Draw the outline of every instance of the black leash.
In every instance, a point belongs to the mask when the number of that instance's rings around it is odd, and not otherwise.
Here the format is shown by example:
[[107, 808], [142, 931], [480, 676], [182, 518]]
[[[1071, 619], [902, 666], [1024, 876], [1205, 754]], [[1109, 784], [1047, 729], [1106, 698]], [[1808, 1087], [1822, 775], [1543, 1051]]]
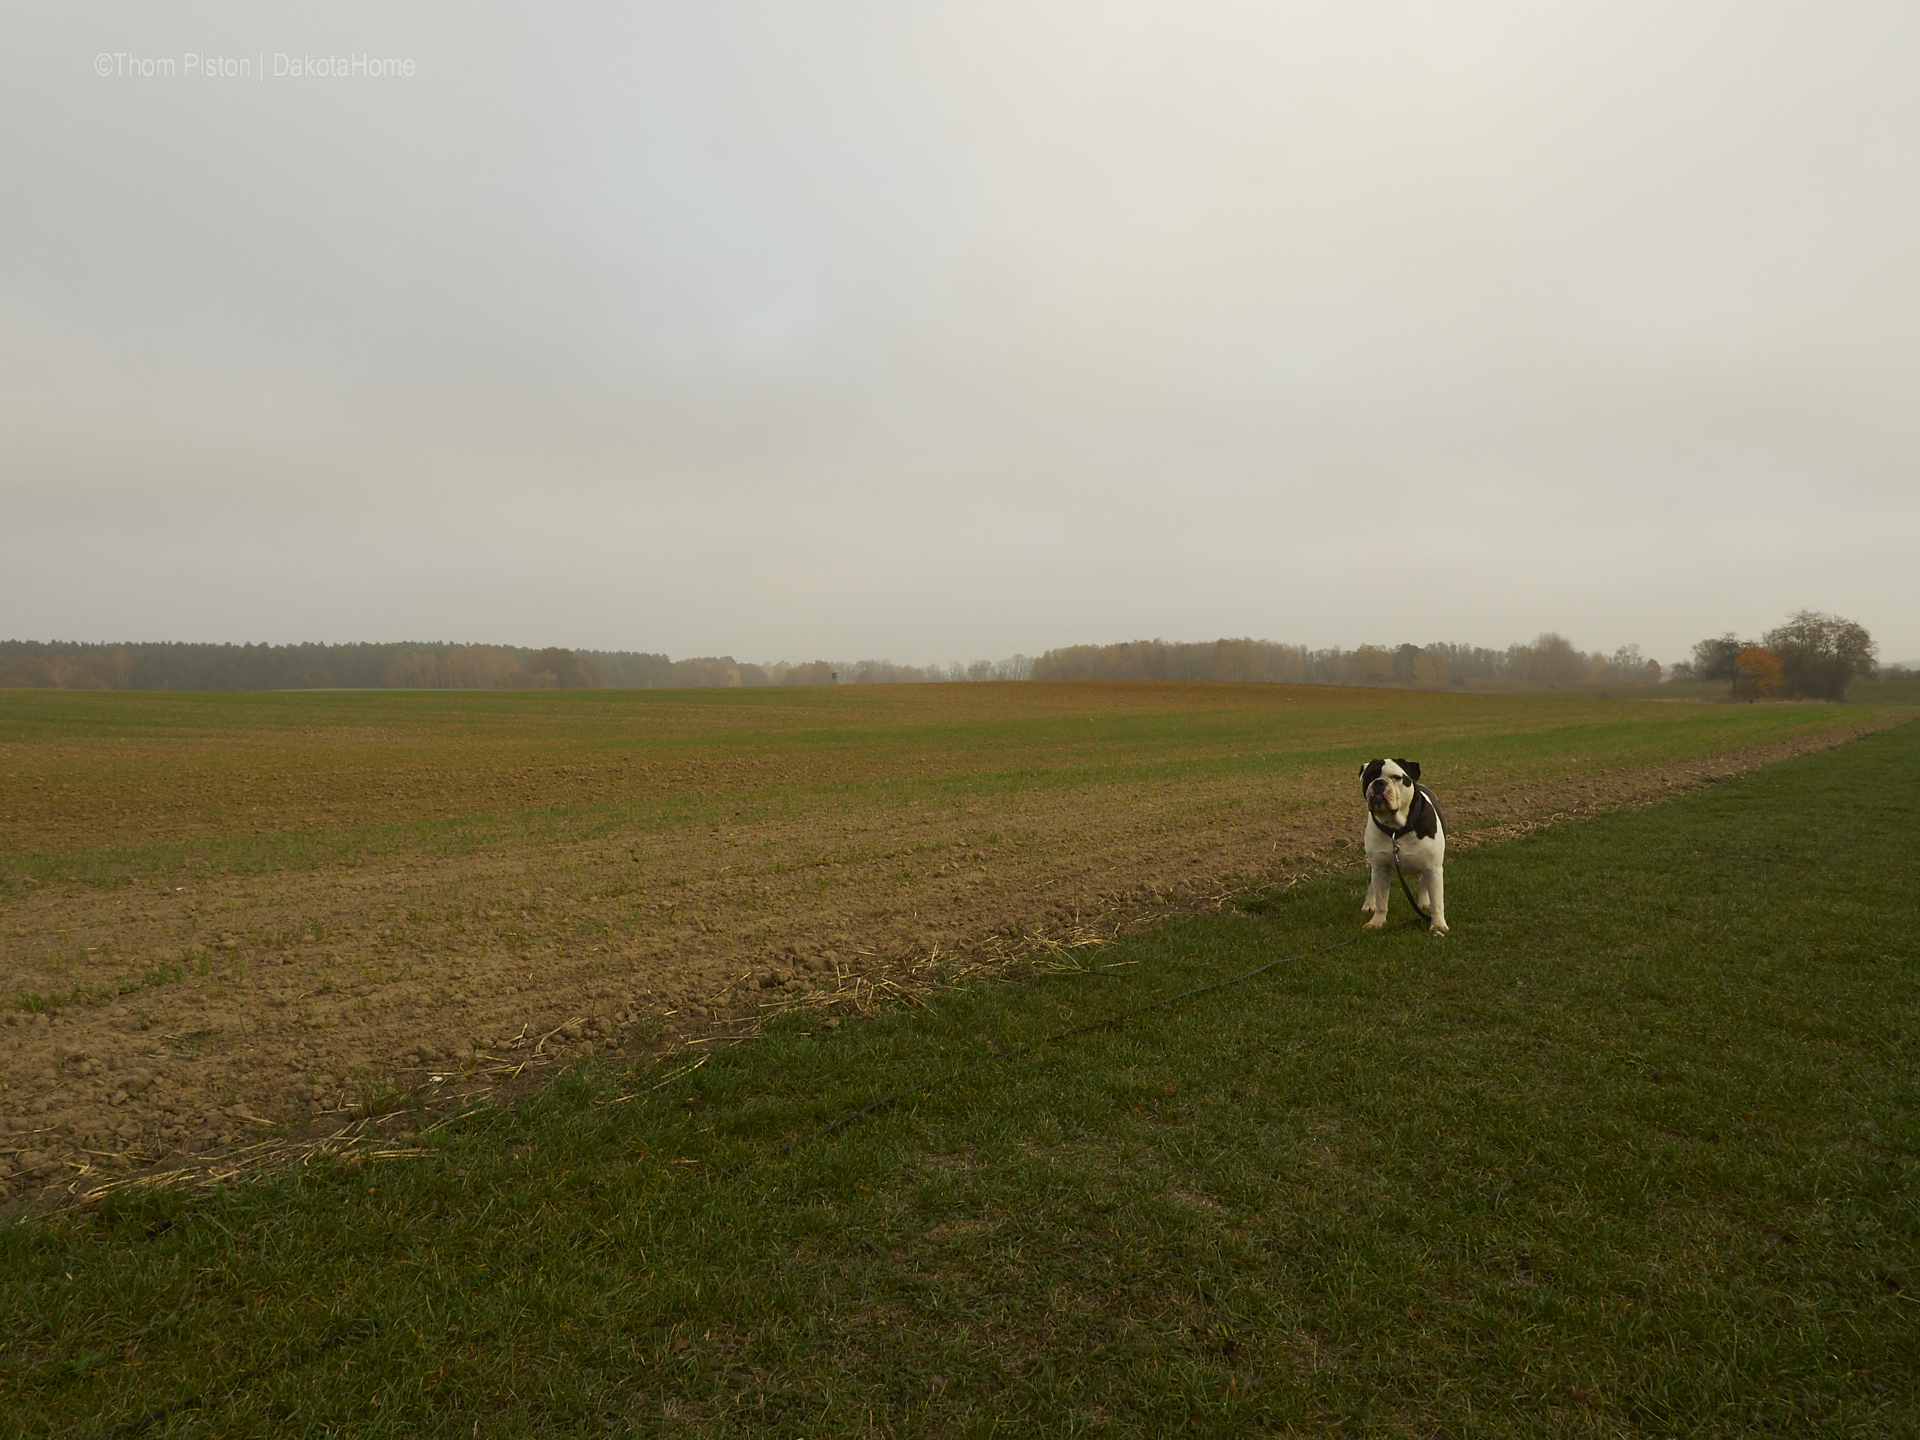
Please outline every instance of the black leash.
[[[294, 1371], [345, 1345], [368, 1339], [382, 1327], [379, 1319], [363, 1316], [338, 1328], [318, 1340], [290, 1348], [275, 1359], [213, 1383], [194, 1394], [157, 1407], [105, 1430], [103, 1440], [143, 1433], [157, 1423], [186, 1412], [202, 1409], [253, 1381], [275, 1374]], [[439, 1288], [428, 1295], [423, 1305], [429, 1309], [455, 1294], [501, 1273], [506, 1268], [504, 1264], [487, 1265], [478, 1275]], [[515, 1263], [524, 1264], [540, 1255], [539, 1246]], [[588, 1232], [577, 1231], [567, 1239], [569, 1244], [575, 1243]]]
[[370, 1336], [378, 1327], [377, 1322], [363, 1317], [317, 1341], [292, 1349], [274, 1360], [211, 1385], [197, 1394], [163, 1405], [113, 1427], [105, 1432], [107, 1438], [138, 1434], [175, 1415], [204, 1407], [211, 1401], [250, 1382], [274, 1373], [296, 1369], [343, 1345]]
[[1431, 914], [1421, 910], [1409, 886], [1404, 872], [1401, 868], [1399, 858], [1399, 834], [1395, 833], [1391, 835], [1393, 861], [1396, 874], [1409, 905], [1423, 922], [1431, 923]]

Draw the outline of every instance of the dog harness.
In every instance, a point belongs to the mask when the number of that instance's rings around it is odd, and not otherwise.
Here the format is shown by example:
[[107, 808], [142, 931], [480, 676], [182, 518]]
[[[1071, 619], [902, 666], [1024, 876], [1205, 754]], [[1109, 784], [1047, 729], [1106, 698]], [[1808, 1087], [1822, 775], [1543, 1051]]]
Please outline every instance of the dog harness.
[[1416, 784], [1414, 802], [1409, 808], [1407, 823], [1397, 828], [1386, 827], [1370, 809], [1369, 816], [1371, 823], [1383, 833], [1395, 841], [1411, 833], [1419, 833], [1422, 803], [1431, 809], [1434, 825], [1431, 833], [1436, 834], [1444, 823], [1431, 794]]

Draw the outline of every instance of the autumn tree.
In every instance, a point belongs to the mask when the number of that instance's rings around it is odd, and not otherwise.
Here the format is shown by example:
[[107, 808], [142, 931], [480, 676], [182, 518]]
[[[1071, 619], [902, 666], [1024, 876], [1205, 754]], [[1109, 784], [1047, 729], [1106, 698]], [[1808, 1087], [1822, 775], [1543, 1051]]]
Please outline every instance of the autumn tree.
[[595, 688], [599, 683], [599, 674], [596, 666], [567, 649], [550, 647], [542, 650], [526, 662], [526, 669], [543, 688], [549, 685], [555, 688]]
[[673, 670], [676, 685], [687, 688], [733, 688], [742, 684], [737, 664], [731, 656], [714, 657], [692, 657], [673, 662]]
[[1393, 679], [1393, 656], [1381, 646], [1363, 644], [1352, 653], [1351, 674], [1352, 683], [1363, 685], [1387, 683]]
[[1780, 657], [1762, 646], [1747, 646], [1740, 650], [1733, 660], [1733, 690], [1735, 698], [1752, 702], [1771, 698], [1779, 692], [1783, 674], [1783, 665]]
[[1514, 645], [1509, 648], [1506, 659], [1506, 677], [1526, 685], [1553, 688], [1579, 684], [1592, 677], [1588, 658], [1575, 648], [1567, 638], [1555, 632], [1544, 632], [1530, 645]]

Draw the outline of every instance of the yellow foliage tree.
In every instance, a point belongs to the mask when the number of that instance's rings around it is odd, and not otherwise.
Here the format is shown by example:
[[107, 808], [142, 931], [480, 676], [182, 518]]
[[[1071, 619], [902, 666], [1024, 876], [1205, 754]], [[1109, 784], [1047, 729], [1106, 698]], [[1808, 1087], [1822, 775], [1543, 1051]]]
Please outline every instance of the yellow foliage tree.
[[1734, 693], [1736, 698], [1754, 701], [1770, 698], [1779, 692], [1785, 669], [1780, 658], [1768, 649], [1758, 646], [1749, 646], [1742, 649], [1734, 660]]
[[1353, 654], [1351, 665], [1352, 682], [1356, 684], [1381, 684], [1390, 682], [1393, 677], [1392, 655], [1384, 648], [1372, 645], [1362, 645]]

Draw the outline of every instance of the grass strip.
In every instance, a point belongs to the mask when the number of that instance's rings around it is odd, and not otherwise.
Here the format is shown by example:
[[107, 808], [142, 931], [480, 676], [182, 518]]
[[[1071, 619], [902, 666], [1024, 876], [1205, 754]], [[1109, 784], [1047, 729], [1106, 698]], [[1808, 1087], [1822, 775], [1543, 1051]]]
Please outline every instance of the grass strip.
[[[1461, 856], [1449, 876], [1450, 939], [1404, 929], [1047, 1045], [1046, 1037], [1353, 936], [1360, 879], [1305, 883], [1107, 947], [1087, 966], [948, 994], [931, 1006], [831, 1028], [797, 1016], [695, 1068], [581, 1067], [531, 1099], [408, 1140], [418, 1158], [289, 1174], [204, 1197], [127, 1193], [93, 1214], [20, 1219], [0, 1232], [0, 1412], [18, 1434], [94, 1434], [154, 1414], [147, 1434], [1202, 1434], [1915, 1434], [1920, 1397], [1920, 968], [1911, 824], [1886, 812], [1887, 782], [1920, 764], [1920, 726], [1909, 725], [1648, 809], [1603, 817]], [[788, 1155], [768, 1152], [878, 1098], [1024, 1045], [1033, 1053], [935, 1086]]]

